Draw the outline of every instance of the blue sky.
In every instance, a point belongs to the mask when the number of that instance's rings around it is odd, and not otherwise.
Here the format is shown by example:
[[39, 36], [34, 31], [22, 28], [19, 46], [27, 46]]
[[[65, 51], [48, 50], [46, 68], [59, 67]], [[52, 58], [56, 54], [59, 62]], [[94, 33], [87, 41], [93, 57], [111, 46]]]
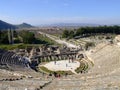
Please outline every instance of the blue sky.
[[1, 0], [0, 3], [0, 19], [8, 22], [14, 24], [18, 24], [24, 22], [26, 22], [35, 25], [43, 24], [60, 23], [85, 23], [104, 24], [120, 24], [120, 0]]

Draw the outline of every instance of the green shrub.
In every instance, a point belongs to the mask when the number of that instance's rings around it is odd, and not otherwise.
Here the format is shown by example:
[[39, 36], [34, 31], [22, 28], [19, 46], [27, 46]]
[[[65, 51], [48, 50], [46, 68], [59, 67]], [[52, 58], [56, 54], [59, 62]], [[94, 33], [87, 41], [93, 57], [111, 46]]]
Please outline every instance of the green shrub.
[[92, 42], [87, 42], [85, 45], [85, 50], [88, 50], [89, 47], [92, 47], [96, 45]]

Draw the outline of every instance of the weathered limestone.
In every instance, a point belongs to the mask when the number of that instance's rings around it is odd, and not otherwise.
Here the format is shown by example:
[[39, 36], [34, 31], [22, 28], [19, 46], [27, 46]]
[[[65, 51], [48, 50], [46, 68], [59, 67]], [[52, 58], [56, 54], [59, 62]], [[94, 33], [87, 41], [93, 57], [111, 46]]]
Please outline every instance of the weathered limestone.
[[[30, 65], [27, 65], [29, 61], [28, 61], [24, 58], [19, 56], [12, 52], [5, 51], [0, 49], [0, 64], [4, 64], [10, 66], [14, 66], [14, 65], [22, 67], [27, 67]], [[3, 51], [4, 51], [4, 52], [3, 53]], [[26, 63], [26, 61], [27, 61], [27, 62]]]

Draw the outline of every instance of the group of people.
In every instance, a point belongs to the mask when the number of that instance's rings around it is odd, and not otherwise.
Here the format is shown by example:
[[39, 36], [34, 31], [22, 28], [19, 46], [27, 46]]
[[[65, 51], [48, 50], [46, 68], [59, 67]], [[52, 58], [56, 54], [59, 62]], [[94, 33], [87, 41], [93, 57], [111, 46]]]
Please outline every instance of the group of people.
[[[72, 57], [70, 58], [69, 59], [69, 63], [73, 62], [72, 63], [74, 62], [74, 58]], [[55, 59], [54, 63], [56, 66], [57, 61]], [[66, 66], [67, 68], [67, 63]]]
[[[49, 73], [47, 76], [44, 72], [43, 75], [44, 76], [46, 76], [46, 78], [54, 77], [55, 78], [60, 78], [64, 75], [59, 74], [61, 73], [54, 72], [53, 73]], [[68, 73], [65, 73], [64, 76], [67, 77], [68, 75]]]

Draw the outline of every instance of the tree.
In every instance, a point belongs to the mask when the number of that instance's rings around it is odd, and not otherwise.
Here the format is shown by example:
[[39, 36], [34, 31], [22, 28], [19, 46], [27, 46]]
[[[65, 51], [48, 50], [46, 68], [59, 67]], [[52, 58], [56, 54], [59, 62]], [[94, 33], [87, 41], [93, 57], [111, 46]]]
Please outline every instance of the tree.
[[74, 36], [74, 31], [70, 31], [69, 34], [69, 38], [73, 38]]
[[102, 34], [100, 33], [109, 34], [107, 33], [116, 34], [120, 34], [120, 26], [108, 26], [104, 25], [106, 26], [92, 27], [84, 27], [77, 29], [75, 36], [79, 36], [83, 34], [87, 35], [88, 34], [92, 34], [90, 35], [95, 34]]
[[88, 50], [89, 47], [92, 47], [96, 45], [92, 42], [87, 42], [85, 45], [85, 50]]
[[7, 31], [0, 31], [0, 44], [8, 44], [9, 43], [8, 38], [8, 36]]
[[64, 38], [68, 38], [69, 36], [69, 31], [68, 30], [64, 30], [62, 36]]
[[21, 31], [20, 34], [21, 38], [22, 36], [23, 43], [27, 44], [31, 44], [34, 43], [35, 37], [34, 33], [27, 31]]

